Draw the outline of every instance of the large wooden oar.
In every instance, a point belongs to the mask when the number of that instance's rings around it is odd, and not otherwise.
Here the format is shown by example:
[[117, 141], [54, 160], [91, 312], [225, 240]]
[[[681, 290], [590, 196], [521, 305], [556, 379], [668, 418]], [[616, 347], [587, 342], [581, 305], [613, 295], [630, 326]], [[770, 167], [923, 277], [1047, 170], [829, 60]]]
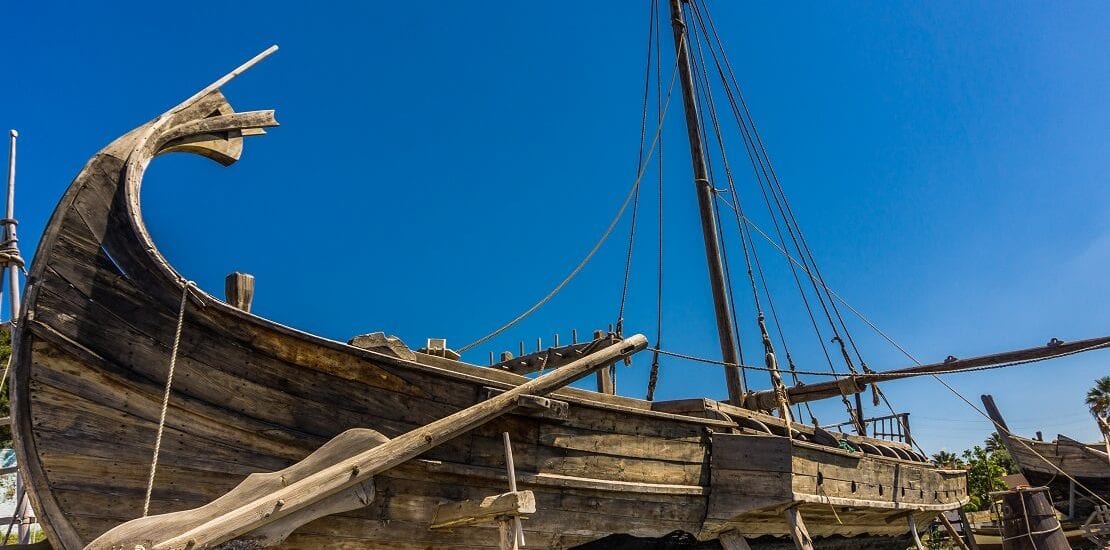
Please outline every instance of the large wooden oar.
[[108, 531], [87, 546], [85, 550], [179, 550], [211, 547], [239, 538], [254, 548], [278, 543], [296, 528], [316, 518], [368, 505], [373, 495], [372, 476], [410, 460], [447, 441], [511, 411], [520, 396], [546, 394], [645, 348], [648, 342], [643, 335], [635, 335], [614, 346], [607, 347], [494, 397], [390, 440], [371, 430], [356, 429], [344, 432], [300, 462], [278, 472], [252, 475], [230, 492], [200, 508], [133, 520]]

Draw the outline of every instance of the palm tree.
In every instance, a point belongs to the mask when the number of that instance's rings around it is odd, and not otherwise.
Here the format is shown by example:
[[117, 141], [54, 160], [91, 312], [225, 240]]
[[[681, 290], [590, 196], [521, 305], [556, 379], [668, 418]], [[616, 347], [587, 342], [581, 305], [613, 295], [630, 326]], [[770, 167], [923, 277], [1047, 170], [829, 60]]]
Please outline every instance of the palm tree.
[[1085, 402], [1088, 406], [1091, 413], [1097, 421], [1105, 443], [1108, 455], [1110, 455], [1110, 375], [1096, 380], [1094, 386], [1088, 391]]
[[956, 454], [946, 451], [938, 451], [932, 455], [933, 462], [940, 467], [955, 469], [956, 468], [962, 467], [962, 463], [960, 459]]

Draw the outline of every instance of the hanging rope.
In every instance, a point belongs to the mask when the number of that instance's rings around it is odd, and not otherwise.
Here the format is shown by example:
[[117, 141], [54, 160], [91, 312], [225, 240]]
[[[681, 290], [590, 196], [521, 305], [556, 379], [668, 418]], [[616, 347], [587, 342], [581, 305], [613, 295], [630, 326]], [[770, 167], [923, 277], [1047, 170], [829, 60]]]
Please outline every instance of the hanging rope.
[[677, 73], [677, 63], [672, 74], [663, 112], [645, 161], [641, 166], [635, 181], [615, 216], [594, 246], [572, 271], [554, 288], [535, 304], [513, 319], [490, 333], [460, 348], [459, 353], [467, 351], [499, 335], [529, 316], [548, 302], [556, 295], [579, 273], [598, 251], [613, 231], [634, 197], [647, 166], [651, 159], [662, 130], [662, 122], [669, 104]]
[[174, 339], [172, 347], [160, 414], [156, 435], [152, 459], [143, 506], [142, 518], [148, 516], [149, 509], [159, 456], [171, 392], [183, 325], [186, 306], [190, 288], [194, 286], [193, 281], [185, 281], [183, 286]]

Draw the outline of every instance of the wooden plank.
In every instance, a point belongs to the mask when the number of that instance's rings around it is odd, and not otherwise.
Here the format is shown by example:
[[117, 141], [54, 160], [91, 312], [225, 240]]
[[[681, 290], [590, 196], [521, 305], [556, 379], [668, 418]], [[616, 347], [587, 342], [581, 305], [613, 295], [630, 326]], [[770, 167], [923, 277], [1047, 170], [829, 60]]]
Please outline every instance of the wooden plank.
[[796, 546], [797, 550], [814, 550], [813, 541], [804, 523], [798, 507], [791, 507], [784, 512], [790, 531], [789, 533]]
[[443, 504], [437, 507], [434, 518], [429, 528], [436, 529], [465, 526], [496, 521], [499, 516], [526, 516], [536, 512], [536, 505], [535, 496], [532, 491], [525, 490], [489, 496], [481, 500], [468, 500], [460, 502]]

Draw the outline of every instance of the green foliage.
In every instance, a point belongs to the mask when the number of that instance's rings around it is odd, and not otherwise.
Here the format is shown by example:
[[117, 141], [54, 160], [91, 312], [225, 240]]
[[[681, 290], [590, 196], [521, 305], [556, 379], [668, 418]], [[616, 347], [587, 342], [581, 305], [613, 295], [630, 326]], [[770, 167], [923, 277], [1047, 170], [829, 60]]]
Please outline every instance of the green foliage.
[[1000, 463], [998, 454], [989, 452], [981, 446], [977, 446], [963, 452], [962, 457], [967, 467], [968, 484], [970, 500], [965, 509], [969, 511], [979, 511], [989, 509], [990, 505], [989, 492], [1007, 489], [1002, 477], [1007, 473], [1005, 466]]
[[1091, 413], [1095, 418], [1105, 438], [1110, 438], [1110, 376], [1097, 379], [1094, 386], [1088, 391], [1085, 401], [1088, 406]]
[[965, 466], [959, 456], [953, 453], [946, 451], [940, 451], [933, 454], [932, 459], [934, 464], [940, 467], [952, 469], [960, 469]]
[[1015, 474], [1020, 472], [1020, 469], [1010, 455], [1000, 435], [996, 432], [990, 435], [984, 442], [985, 450], [996, 458], [997, 462], [1005, 469], [1007, 474]]

